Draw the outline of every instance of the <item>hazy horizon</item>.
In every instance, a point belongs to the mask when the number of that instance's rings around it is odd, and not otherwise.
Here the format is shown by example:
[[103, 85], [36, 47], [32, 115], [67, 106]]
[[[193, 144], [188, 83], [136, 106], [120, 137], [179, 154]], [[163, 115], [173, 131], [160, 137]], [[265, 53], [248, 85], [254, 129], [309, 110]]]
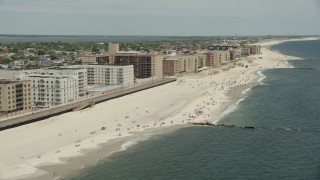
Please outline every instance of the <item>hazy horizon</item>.
[[53, 1], [43, 0], [0, 0], [0, 23], [1, 25], [0, 34], [25, 35], [90, 35], [113, 36], [236, 36], [265, 36], [269, 35], [278, 36], [306, 36], [319, 35], [320, 23], [319, 24], [320, 8], [320, 2], [317, 0], [272, 0], [268, 1], [262, 0], [227, 0], [223, 1], [211, 0], [186, 0], [182, 2], [175, 0], [137, 0], [133, 1], [127, 0], [118, 1], [114, 0], [93, 0], [89, 1], [79, 0], [57, 0]]

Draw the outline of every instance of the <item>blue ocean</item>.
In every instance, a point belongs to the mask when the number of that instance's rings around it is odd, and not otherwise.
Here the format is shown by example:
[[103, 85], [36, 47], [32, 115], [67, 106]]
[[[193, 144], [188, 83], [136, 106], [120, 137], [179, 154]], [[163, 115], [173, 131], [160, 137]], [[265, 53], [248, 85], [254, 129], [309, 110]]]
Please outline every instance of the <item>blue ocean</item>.
[[262, 72], [266, 77], [261, 84], [255, 86], [246, 94], [246, 98], [238, 104], [237, 108], [222, 119], [220, 123], [241, 126], [253, 126], [257, 129], [200, 127], [193, 127], [183, 128], [170, 133], [152, 136], [148, 140], [140, 142], [124, 151], [115, 154], [111, 159], [107, 158], [67, 179], [87, 180], [118, 179], [132, 179], [136, 180], [147, 179], [157, 179], [161, 180], [176, 179], [231, 179], [244, 180], [295, 179], [320, 180], [320, 174], [320, 41], [298, 41], [294, 42], [288, 42], [276, 45], [271, 48], [282, 53], [303, 58], [303, 60], [297, 60], [289, 62], [295, 67], [288, 69], [277, 69], [267, 70]]

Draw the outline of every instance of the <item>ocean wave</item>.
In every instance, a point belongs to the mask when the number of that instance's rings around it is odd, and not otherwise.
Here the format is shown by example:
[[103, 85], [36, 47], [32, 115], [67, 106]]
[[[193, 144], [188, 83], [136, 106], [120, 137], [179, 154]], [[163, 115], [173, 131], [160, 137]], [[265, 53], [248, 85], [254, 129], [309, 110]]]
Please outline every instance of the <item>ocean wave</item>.
[[121, 145], [121, 150], [123, 150], [123, 151], [128, 149], [128, 148], [137, 144], [139, 143], [137, 142], [145, 141], [149, 139], [152, 135], [153, 134], [147, 133], [149, 134], [144, 134], [140, 136], [137, 138], [130, 140], [126, 142]]
[[238, 104], [244, 100], [245, 100], [246, 97], [240, 99], [235, 103]]
[[267, 76], [263, 75], [261, 71], [256, 72], [262, 77], [259, 79], [258, 78], [258, 83], [261, 84], [261, 83], [266, 77]]
[[243, 91], [242, 92], [243, 95], [248, 93], [252, 88], [251, 86], [250, 88], [246, 89]]
[[[220, 121], [229, 114], [235, 111], [238, 107], [238, 103], [233, 104], [231, 105], [222, 112], [217, 120], [217, 121], [212, 122], [212, 123], [216, 123]], [[240, 100], [242, 99], [238, 100], [241, 102]]]

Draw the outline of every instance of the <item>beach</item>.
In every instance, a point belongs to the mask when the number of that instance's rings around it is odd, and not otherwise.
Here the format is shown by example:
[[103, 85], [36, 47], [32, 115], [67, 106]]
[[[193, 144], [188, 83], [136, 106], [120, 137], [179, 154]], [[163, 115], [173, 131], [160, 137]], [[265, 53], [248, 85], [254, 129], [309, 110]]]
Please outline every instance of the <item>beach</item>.
[[[261, 82], [263, 75], [263, 70], [275, 68], [291, 68], [287, 61], [300, 58], [283, 55], [270, 50], [268, 46], [291, 40], [281, 40], [259, 43], [262, 47], [262, 54], [250, 56], [230, 65], [194, 74], [188, 74], [180, 78], [175, 82], [139, 92], [98, 104], [91, 108], [76, 112], [72, 112], [49, 118], [49, 119], [0, 132], [0, 144], [2, 142], [0, 168], [0, 179], [31, 179], [40, 178], [45, 179], [62, 177], [71, 172], [61, 167], [61, 162], [71, 169], [80, 169], [101, 158], [108, 157], [114, 152], [124, 150], [138, 141], [147, 139], [151, 135], [157, 133], [163, 133], [187, 126], [187, 122], [209, 122], [218, 123], [219, 119], [231, 110], [233, 105], [241, 101], [242, 95], [254, 85]], [[87, 156], [93, 151], [96, 156]], [[314, 40], [309, 38], [304, 40]]]

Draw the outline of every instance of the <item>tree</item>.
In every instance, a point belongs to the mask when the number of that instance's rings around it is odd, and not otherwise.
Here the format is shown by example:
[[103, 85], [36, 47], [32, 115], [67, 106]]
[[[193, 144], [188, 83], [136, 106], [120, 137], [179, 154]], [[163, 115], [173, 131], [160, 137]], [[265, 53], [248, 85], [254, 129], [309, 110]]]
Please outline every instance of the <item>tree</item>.
[[38, 50], [37, 53], [39, 55], [45, 55], [46, 53], [46, 51], [42, 50]]
[[17, 53], [18, 52], [18, 48], [15, 47], [8, 50], [10, 51], [8, 52], [13, 53]]
[[31, 61], [33, 61], [37, 58], [35, 57], [31, 56], [27, 58]]
[[9, 64], [13, 61], [11, 59], [7, 58], [1, 61], [0, 62], [2, 64]]
[[57, 59], [57, 56], [55, 54], [51, 54], [50, 56], [51, 60], [53, 60]]
[[97, 46], [93, 46], [91, 50], [91, 51], [95, 53], [99, 53], [99, 50]]

